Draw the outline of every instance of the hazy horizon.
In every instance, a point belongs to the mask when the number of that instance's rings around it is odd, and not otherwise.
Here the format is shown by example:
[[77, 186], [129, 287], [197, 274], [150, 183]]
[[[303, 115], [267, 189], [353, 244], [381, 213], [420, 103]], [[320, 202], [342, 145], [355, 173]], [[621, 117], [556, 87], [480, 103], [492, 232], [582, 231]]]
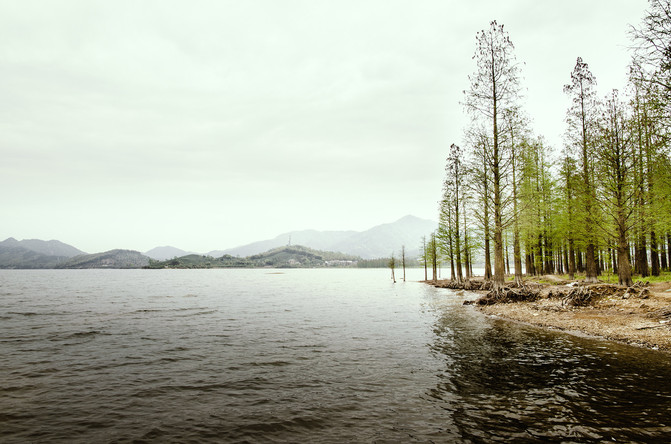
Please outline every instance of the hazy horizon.
[[[138, 251], [144, 253], [154, 250], [167, 248], [170, 249], [178, 249], [190, 254], [207, 254], [212, 252], [229, 251], [233, 251], [256, 244], [264, 244], [270, 241], [289, 235], [312, 231], [323, 234], [334, 233], [346, 233], [359, 234], [378, 227], [384, 225], [394, 224], [408, 218], [416, 218], [415, 223], [419, 221], [437, 223], [430, 219], [422, 219], [412, 215], [406, 215], [393, 221], [385, 221], [362, 230], [316, 230], [309, 228], [301, 230], [292, 230], [285, 232], [275, 234], [265, 238], [257, 238], [244, 244], [236, 245], [214, 245], [202, 250], [197, 251], [193, 250], [187, 250], [174, 243], [168, 243], [154, 246], [147, 249], [141, 249], [130, 247], [113, 247], [106, 250], [94, 251], [89, 251], [83, 250], [77, 245], [71, 244], [60, 239], [17, 238], [13, 236], [9, 236], [0, 240], [0, 243], [12, 239], [19, 242], [27, 241], [60, 242], [80, 250], [87, 254], [95, 254], [117, 249], [121, 249]], [[292, 239], [296, 245], [302, 245], [310, 248], [321, 249], [302, 244], [299, 239]], [[417, 246], [413, 244], [408, 246], [408, 250], [416, 250]], [[275, 247], [270, 247], [261, 249], [259, 252], [263, 252]], [[291, 236], [287, 239], [291, 242]]]
[[294, 230], [364, 230], [409, 214], [435, 221], [449, 144], [460, 143], [467, 121], [460, 103], [472, 72], [476, 33], [495, 19], [509, 32], [522, 72], [526, 111], [534, 121], [532, 128], [557, 150], [561, 149], [567, 100], [562, 90], [579, 55], [597, 77], [599, 96], [625, 85], [629, 55], [628, 24], [638, 24], [648, 4], [646, 0], [566, 2], [424, 1], [160, 1], [133, 2], [73, 1], [0, 1], [0, 89], [3, 137], [0, 144], [4, 216], [0, 229], [0, 238], [59, 240], [91, 253], [121, 247], [143, 251], [167, 244], [189, 251], [234, 247]]

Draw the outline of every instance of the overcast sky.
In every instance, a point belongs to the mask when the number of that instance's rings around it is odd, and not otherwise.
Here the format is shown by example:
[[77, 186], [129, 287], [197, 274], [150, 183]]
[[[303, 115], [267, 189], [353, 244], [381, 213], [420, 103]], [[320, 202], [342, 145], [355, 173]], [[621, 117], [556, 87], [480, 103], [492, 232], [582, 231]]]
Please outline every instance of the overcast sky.
[[586, 61], [597, 78], [599, 94], [624, 86], [629, 58], [628, 24], [638, 24], [648, 3], [644, 0], [469, 0], [383, 0], [91, 1], [32, 1], [0, 0], [0, 189], [3, 210], [0, 222], [0, 237], [57, 239], [92, 253], [120, 247], [144, 251], [163, 244], [199, 252], [232, 247], [297, 229], [364, 230], [409, 214], [435, 220], [448, 146], [461, 141], [466, 120], [461, 102], [474, 66], [475, 34], [495, 19], [506, 26], [523, 66], [526, 111], [534, 120], [534, 129], [560, 150], [567, 102], [562, 90], [579, 55]]

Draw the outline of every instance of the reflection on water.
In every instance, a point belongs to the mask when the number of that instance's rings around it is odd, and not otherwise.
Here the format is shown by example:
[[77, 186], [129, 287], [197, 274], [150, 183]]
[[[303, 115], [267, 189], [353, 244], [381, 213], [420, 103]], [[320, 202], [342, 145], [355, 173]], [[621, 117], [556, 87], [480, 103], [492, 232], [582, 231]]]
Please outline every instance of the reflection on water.
[[471, 296], [412, 282], [391, 284], [385, 270], [287, 270], [282, 274], [271, 274], [264, 270], [86, 270], [78, 271], [0, 271], [0, 438], [2, 442], [477, 442], [506, 441], [537, 442], [645, 442], [665, 440], [671, 435], [671, 366], [668, 355], [493, 320], [460, 303]]
[[438, 375], [438, 384], [429, 391], [430, 395], [449, 415], [462, 438], [490, 441], [515, 439], [527, 442], [569, 441], [582, 442], [645, 442], [671, 439], [671, 367], [667, 355], [591, 339], [586, 339], [495, 320], [483, 320], [477, 313], [451, 305], [436, 310], [437, 316], [434, 326], [435, 337], [431, 349], [434, 354], [444, 359], [445, 367]]

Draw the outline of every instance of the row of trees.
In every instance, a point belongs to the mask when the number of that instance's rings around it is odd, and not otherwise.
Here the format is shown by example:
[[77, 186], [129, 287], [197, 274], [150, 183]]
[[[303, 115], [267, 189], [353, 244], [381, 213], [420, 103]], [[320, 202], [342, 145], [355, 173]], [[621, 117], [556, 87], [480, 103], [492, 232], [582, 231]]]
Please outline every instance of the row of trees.
[[566, 112], [565, 145], [560, 153], [551, 151], [542, 137], [533, 134], [529, 120], [521, 107], [520, 65], [515, 58], [514, 46], [503, 26], [494, 21], [489, 28], [478, 33], [475, 55], [477, 66], [465, 95], [464, 105], [472, 119], [461, 147], [453, 143], [448, 156], [437, 231], [425, 245], [425, 259], [435, 264], [439, 255], [451, 263], [451, 278], [458, 281], [470, 278], [474, 261], [484, 261], [485, 276], [499, 289], [512, 268], [516, 281], [521, 281], [523, 274], [568, 273], [572, 279], [577, 272], [584, 272], [588, 282], [595, 282], [602, 271], [610, 270], [618, 274], [620, 284], [632, 285], [632, 272], [657, 275], [671, 264], [671, 162], [669, 156], [669, 140], [671, 121], [671, 0], [651, 0], [644, 23], [630, 32], [635, 49], [630, 66], [629, 81], [622, 93], [614, 89], [603, 96], [598, 95], [596, 79], [586, 62], [579, 57], [563, 90], [572, 101]]

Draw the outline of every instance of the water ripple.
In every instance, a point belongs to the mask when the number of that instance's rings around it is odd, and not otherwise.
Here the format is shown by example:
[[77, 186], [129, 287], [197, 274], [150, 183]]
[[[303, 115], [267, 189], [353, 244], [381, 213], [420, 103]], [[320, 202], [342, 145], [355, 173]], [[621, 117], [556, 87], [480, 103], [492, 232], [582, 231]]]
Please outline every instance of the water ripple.
[[602, 442], [607, 441], [646, 442], [663, 440], [671, 434], [671, 365], [666, 355], [487, 319], [460, 303], [469, 296], [410, 282], [393, 285], [377, 270], [288, 270], [278, 277], [263, 270], [135, 270], [3, 272], [4, 293], [0, 302], [0, 442], [318, 442]]

